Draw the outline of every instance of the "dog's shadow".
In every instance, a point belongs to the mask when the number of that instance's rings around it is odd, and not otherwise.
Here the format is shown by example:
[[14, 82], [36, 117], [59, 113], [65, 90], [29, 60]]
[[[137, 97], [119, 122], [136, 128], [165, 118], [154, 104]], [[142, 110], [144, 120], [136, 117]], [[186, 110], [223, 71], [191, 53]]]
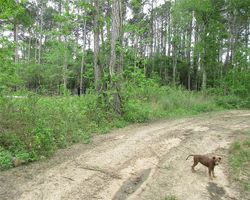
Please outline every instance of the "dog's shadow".
[[212, 200], [220, 200], [225, 196], [226, 192], [224, 188], [219, 186], [215, 183], [211, 182], [209, 182], [207, 186], [207, 189], [209, 193]]

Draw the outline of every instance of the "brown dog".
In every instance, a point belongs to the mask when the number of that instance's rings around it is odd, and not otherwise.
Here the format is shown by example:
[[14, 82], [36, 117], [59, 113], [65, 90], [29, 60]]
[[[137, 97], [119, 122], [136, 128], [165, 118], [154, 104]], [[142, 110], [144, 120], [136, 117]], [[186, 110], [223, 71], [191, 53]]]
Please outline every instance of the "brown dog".
[[186, 160], [191, 156], [193, 156], [194, 164], [193, 162], [192, 169], [193, 173], [195, 170], [194, 168], [199, 162], [205, 166], [209, 168], [208, 169], [210, 179], [212, 179], [211, 172], [214, 178], [215, 177], [214, 172], [214, 167], [219, 164], [220, 160], [221, 162], [221, 157], [217, 157], [213, 156], [212, 158], [207, 157], [209, 156], [203, 155], [189, 155], [186, 159]]

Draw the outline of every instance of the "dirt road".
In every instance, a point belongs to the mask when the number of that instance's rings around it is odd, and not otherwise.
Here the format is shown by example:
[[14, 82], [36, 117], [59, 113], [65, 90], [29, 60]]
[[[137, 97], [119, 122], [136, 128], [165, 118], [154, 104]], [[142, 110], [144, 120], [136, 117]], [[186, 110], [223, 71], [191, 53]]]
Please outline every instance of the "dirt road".
[[[219, 113], [212, 113], [196, 117], [172, 120], [167, 120], [139, 125], [133, 125], [126, 128], [114, 131], [110, 134], [96, 137], [91, 145], [75, 145], [68, 149], [60, 150], [50, 159], [0, 173], [0, 200], [7, 200], [78, 200], [155, 200], [164, 200], [167, 195], [175, 195], [178, 200], [238, 200], [240, 195], [233, 183], [229, 182], [228, 176], [227, 157], [229, 145], [241, 134], [245, 132], [250, 132], [250, 111], [231, 111]], [[210, 181], [205, 167], [199, 164], [196, 173], [191, 172], [192, 159], [186, 160], [187, 155], [195, 153], [203, 154], [214, 153], [221, 156], [223, 162], [215, 168], [216, 178]]]

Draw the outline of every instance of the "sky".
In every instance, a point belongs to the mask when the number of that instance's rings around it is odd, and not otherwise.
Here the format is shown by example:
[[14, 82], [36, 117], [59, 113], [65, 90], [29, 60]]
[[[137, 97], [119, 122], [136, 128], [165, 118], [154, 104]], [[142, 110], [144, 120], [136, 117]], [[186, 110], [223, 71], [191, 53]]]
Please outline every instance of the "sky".
[[[170, 0], [154, 0], [154, 8], [159, 6], [163, 4], [165, 4], [163, 3]], [[149, 8], [150, 10], [150, 5], [145, 5], [144, 12], [147, 13], [148, 13]]]

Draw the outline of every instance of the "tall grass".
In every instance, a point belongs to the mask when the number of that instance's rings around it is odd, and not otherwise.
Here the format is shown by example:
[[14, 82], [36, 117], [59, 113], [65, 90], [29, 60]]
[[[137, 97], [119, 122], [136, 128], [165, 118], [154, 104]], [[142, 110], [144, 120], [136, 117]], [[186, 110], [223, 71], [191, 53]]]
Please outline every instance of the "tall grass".
[[248, 131], [248, 138], [236, 142], [231, 146], [230, 151], [229, 163], [231, 168], [231, 172], [233, 179], [237, 181], [241, 186], [242, 190], [242, 195], [249, 196], [250, 194], [250, 174], [249, 170], [250, 166], [250, 136], [249, 138], [250, 133]]
[[215, 102], [213, 98], [208, 96], [203, 95], [202, 93], [198, 93], [187, 91], [181, 88], [161, 87], [156, 87], [148, 86], [150, 87], [139, 88], [135, 88], [131, 91], [128, 99], [125, 104], [125, 119], [129, 121], [135, 122], [161, 118], [168, 117], [190, 115], [217, 110], [221, 109]]
[[0, 113], [0, 168], [4, 169], [12, 167], [11, 158], [14, 156], [25, 162], [38, 160], [42, 157], [47, 157], [53, 154], [56, 149], [66, 147], [76, 142], [89, 143], [94, 134], [106, 133], [116, 127], [122, 127], [130, 123], [137, 122], [144, 122], [153, 119], [183, 115], [200, 113], [218, 109], [212, 99], [197, 93], [193, 93], [180, 89], [175, 89], [168, 87], [159, 87], [152, 84], [145, 87], [137, 87], [127, 86], [122, 90], [123, 113], [123, 117], [116, 116], [111, 110], [109, 106], [102, 103], [97, 95], [90, 94], [80, 97], [76, 96], [54, 97], [47, 97], [28, 94], [26, 98], [9, 98], [1, 100]]

